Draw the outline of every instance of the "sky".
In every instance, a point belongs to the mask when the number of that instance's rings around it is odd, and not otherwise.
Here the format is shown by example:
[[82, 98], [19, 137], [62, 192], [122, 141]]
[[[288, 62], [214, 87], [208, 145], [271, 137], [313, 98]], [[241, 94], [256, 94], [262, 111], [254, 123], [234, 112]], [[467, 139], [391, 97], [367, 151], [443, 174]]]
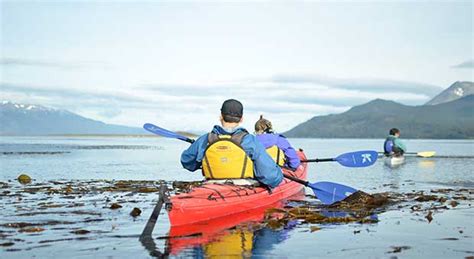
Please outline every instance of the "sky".
[[222, 101], [231, 98], [239, 99], [244, 105], [244, 126], [251, 131], [260, 114], [271, 120], [277, 132], [283, 132], [314, 116], [342, 112], [376, 98], [390, 99], [408, 105], [421, 105], [456, 81], [474, 81], [473, 1], [314, 1], [310, 2], [286, 1], [270, 2], [140, 1], [0, 1], [0, 89], [1, 99], [20, 103], [37, 104], [71, 111], [86, 117], [110, 123], [140, 127], [147, 121], [170, 129], [197, 132], [208, 131], [218, 120]]

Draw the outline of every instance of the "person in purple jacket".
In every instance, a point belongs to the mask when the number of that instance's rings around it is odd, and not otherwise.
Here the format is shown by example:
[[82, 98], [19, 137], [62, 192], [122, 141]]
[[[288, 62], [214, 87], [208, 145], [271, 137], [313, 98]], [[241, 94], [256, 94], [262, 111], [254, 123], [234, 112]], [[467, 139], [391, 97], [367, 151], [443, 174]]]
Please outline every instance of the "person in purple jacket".
[[300, 160], [294, 148], [290, 144], [284, 136], [279, 134], [274, 133], [273, 129], [272, 124], [269, 120], [263, 118], [263, 115], [261, 115], [259, 120], [255, 123], [255, 131], [257, 138], [263, 145], [266, 149], [269, 154], [279, 166], [289, 168], [293, 170], [296, 170], [300, 164]]

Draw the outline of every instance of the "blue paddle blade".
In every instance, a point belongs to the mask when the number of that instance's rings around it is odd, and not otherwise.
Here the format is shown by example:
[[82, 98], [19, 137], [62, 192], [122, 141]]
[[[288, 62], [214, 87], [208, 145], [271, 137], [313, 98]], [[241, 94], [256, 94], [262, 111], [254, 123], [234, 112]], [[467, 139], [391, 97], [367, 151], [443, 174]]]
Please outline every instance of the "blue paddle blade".
[[159, 135], [163, 137], [180, 139], [181, 140], [192, 143], [194, 141], [185, 136], [179, 134], [162, 128], [150, 123], [147, 123], [143, 125], [143, 127], [144, 129], [157, 135]]
[[374, 213], [370, 215], [370, 219], [374, 221], [379, 221], [378, 218], [377, 214]]
[[365, 167], [373, 165], [376, 161], [378, 157], [378, 152], [376, 151], [370, 150], [367, 150], [363, 151], [351, 152], [339, 155], [335, 160], [340, 164], [347, 167]]
[[342, 200], [353, 193], [357, 191], [357, 190], [351, 187], [331, 182], [317, 182], [315, 183], [309, 183], [308, 187], [312, 189], [317, 198], [324, 204], [329, 205]]

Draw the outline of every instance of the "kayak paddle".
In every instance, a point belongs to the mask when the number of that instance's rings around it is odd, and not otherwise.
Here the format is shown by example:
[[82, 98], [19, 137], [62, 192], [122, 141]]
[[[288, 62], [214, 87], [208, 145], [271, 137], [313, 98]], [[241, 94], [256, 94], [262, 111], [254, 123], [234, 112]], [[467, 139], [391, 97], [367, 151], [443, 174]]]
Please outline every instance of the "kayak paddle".
[[157, 203], [145, 227], [140, 236], [140, 240], [144, 239], [151, 236], [152, 233], [157, 220], [162, 207], [163, 203], [166, 203], [168, 201], [166, 196], [167, 188], [166, 184], [162, 184], [160, 187], [159, 192], [159, 198]]
[[162, 128], [150, 123], [147, 123], [143, 125], [143, 128], [148, 131], [157, 135], [159, 135], [163, 137], [179, 139], [187, 142], [192, 144], [194, 141], [194, 140], [187, 137], [179, 134]]
[[[366, 167], [372, 165], [376, 162], [378, 156], [376, 151], [366, 150], [368, 151], [359, 151], [342, 154], [335, 158], [313, 159], [303, 160], [300, 162], [330, 162], [335, 161], [344, 166], [349, 167]], [[146, 130], [150, 132], [160, 136], [169, 138], [173, 138], [185, 141], [192, 144], [195, 140], [171, 131], [167, 130], [155, 125], [150, 123], [147, 123], [142, 127]]]
[[342, 154], [335, 158], [331, 158], [315, 159], [302, 160], [301, 162], [328, 162], [335, 161], [344, 166], [349, 167], [365, 167], [373, 165], [376, 161], [378, 157], [377, 151], [369, 150], [365, 150], [363, 151], [359, 151], [346, 153]]
[[154, 241], [152, 237], [152, 233], [155, 225], [159, 216], [163, 204], [168, 202], [167, 193], [167, 188], [166, 184], [161, 184], [159, 191], [159, 198], [157, 203], [154, 208], [150, 217], [142, 233], [139, 238], [139, 240], [142, 244], [149, 252], [151, 256], [156, 257], [162, 258], [163, 254], [158, 250]]
[[[315, 195], [325, 204], [329, 205], [337, 201], [343, 200], [345, 198], [349, 195], [357, 191], [357, 190], [351, 187], [331, 182], [322, 182], [310, 183], [301, 179], [284, 174], [286, 178], [304, 185], [312, 189]], [[179, 134], [159, 127], [150, 123], [146, 123], [143, 127], [147, 130], [155, 134], [165, 137], [178, 139], [193, 144], [194, 140], [186, 137]], [[333, 161], [337, 161], [342, 164], [349, 166], [354, 165], [357, 163], [348, 161], [350, 157], [354, 161], [358, 161], [363, 158], [360, 157], [357, 159], [347, 155], [352, 153], [348, 153], [344, 156], [342, 155], [338, 157], [345, 157], [339, 160], [330, 160]], [[369, 154], [374, 151], [360, 151]], [[376, 160], [377, 156], [375, 154], [375, 158], [372, 163]], [[368, 163], [370, 162], [364, 161], [363, 163]], [[358, 163], [362, 164], [362, 162]], [[357, 153], [359, 152], [352, 152]], [[362, 153], [358, 154], [361, 155]]]
[[[435, 151], [423, 151], [421, 152], [407, 152], [403, 154], [405, 154], [414, 155], [425, 158], [433, 157], [436, 153]], [[384, 154], [384, 152], [377, 152], [380, 154]]]
[[421, 152], [408, 152], [404, 154], [414, 154], [420, 157], [426, 158], [431, 157], [433, 157], [434, 156], [436, 152], [434, 151], [425, 151]]
[[344, 199], [348, 196], [357, 191], [357, 190], [351, 187], [331, 182], [321, 182], [311, 183], [289, 175], [285, 174], [284, 173], [284, 177], [291, 180], [301, 184], [312, 189], [315, 195], [323, 204], [330, 205], [336, 202]]

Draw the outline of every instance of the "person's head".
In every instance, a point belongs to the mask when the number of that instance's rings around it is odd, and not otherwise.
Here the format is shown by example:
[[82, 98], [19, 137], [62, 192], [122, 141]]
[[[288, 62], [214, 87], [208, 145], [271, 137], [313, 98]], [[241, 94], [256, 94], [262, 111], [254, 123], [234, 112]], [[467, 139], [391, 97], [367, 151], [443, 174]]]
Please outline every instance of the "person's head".
[[399, 137], [400, 135], [400, 130], [396, 128], [392, 128], [391, 130], [390, 128], [389, 134], [394, 136]]
[[269, 133], [273, 133], [272, 123], [268, 120], [263, 118], [263, 115], [261, 115], [259, 120], [255, 123], [255, 133], [258, 134]]
[[221, 122], [224, 126], [224, 124], [231, 126], [236, 126], [242, 122], [243, 112], [243, 105], [238, 101], [234, 99], [229, 99], [223, 102], [221, 109], [221, 114], [220, 118]]

